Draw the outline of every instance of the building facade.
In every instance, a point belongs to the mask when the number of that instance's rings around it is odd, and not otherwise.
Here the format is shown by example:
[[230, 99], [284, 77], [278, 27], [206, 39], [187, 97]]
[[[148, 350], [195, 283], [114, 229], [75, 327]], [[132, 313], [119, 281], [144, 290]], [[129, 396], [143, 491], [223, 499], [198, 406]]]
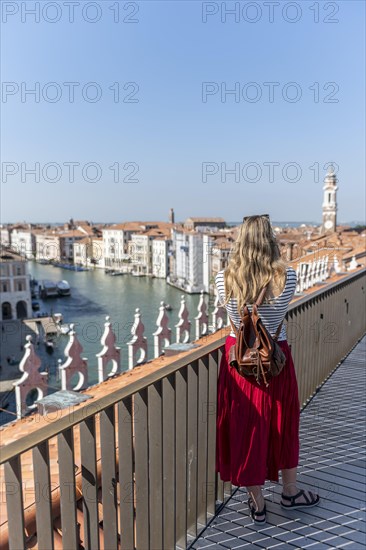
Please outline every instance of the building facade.
[[0, 228], [0, 245], [4, 247], [9, 247], [11, 243], [10, 236], [11, 232], [8, 226], [4, 225], [1, 225]]
[[31, 304], [31, 299], [30, 282], [26, 262], [22, 256], [11, 251], [2, 248], [0, 255], [0, 279], [1, 313], [1, 320], [4, 321], [14, 319], [21, 319], [31, 317], [32, 313]]
[[29, 259], [34, 258], [36, 247], [36, 238], [34, 232], [31, 231], [31, 229], [21, 228], [14, 228], [11, 232], [11, 249], [22, 256]]
[[198, 293], [202, 290], [204, 290], [203, 271], [203, 233], [194, 231], [172, 229], [172, 249], [174, 256], [174, 272], [169, 275], [168, 282], [189, 293]]
[[168, 239], [154, 239], [152, 243], [152, 273], [154, 277], [161, 278], [167, 278], [169, 274], [169, 264], [168, 259], [169, 249], [169, 245], [171, 241]]
[[106, 268], [115, 269], [120, 269], [130, 263], [131, 259], [129, 251], [129, 243], [132, 234], [144, 231], [144, 229], [140, 222], [126, 222], [128, 223], [116, 224], [102, 229], [104, 263]]
[[59, 234], [55, 232], [49, 231], [50, 232], [41, 232], [36, 234], [36, 259], [43, 261], [61, 261], [61, 246]]
[[152, 255], [153, 237], [145, 234], [136, 233], [131, 235], [128, 249], [130, 257], [130, 265], [132, 266], [134, 273], [141, 275], [152, 275]]
[[233, 241], [232, 237], [228, 236], [219, 236], [204, 234], [203, 239], [203, 285], [204, 291], [210, 294], [215, 294], [215, 284], [214, 282], [216, 274], [227, 267], [230, 253]]
[[86, 237], [78, 241], [73, 244], [73, 260], [74, 264], [78, 266], [104, 268], [103, 242], [103, 238], [96, 238]]

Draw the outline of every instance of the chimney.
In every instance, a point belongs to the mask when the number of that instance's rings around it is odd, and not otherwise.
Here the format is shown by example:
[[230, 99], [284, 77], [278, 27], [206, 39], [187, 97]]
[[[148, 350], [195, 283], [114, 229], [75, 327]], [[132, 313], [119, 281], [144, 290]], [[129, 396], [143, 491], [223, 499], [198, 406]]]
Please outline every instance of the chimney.
[[286, 251], [287, 257], [287, 261], [292, 261], [293, 259], [293, 248], [295, 243], [293, 242], [288, 242], [287, 244]]
[[175, 223], [175, 219], [174, 210], [173, 208], [170, 208], [169, 218], [169, 222], [173, 224]]

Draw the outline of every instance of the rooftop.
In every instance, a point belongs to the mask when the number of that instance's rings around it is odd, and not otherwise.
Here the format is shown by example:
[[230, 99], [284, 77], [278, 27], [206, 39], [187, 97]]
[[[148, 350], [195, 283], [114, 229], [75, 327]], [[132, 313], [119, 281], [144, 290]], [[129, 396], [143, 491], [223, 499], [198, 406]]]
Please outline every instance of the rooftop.
[[0, 253], [0, 261], [1, 263], [15, 261], [25, 261], [23, 256], [13, 251], [7, 249], [1, 248]]

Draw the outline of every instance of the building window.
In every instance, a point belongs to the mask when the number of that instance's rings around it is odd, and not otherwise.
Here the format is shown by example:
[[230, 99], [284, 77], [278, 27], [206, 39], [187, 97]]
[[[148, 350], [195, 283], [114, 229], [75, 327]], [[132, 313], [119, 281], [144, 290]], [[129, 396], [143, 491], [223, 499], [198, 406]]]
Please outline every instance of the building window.
[[2, 292], [8, 292], [7, 284], [5, 283], [3, 283], [2, 286]]
[[23, 289], [23, 287], [22, 283], [17, 283], [17, 289], [18, 291], [22, 291]]
[[328, 202], [331, 202], [331, 193], [328, 193]]

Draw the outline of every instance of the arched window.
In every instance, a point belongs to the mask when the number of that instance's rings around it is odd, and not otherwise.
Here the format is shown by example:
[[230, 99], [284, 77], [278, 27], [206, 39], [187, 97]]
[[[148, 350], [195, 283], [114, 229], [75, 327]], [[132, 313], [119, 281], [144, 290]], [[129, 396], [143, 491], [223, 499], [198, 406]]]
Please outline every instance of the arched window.
[[25, 301], [19, 301], [16, 306], [17, 318], [18, 319], [26, 318], [27, 316], [27, 305]]
[[4, 302], [2, 305], [2, 320], [8, 320], [12, 319], [12, 317], [11, 304], [8, 302]]

